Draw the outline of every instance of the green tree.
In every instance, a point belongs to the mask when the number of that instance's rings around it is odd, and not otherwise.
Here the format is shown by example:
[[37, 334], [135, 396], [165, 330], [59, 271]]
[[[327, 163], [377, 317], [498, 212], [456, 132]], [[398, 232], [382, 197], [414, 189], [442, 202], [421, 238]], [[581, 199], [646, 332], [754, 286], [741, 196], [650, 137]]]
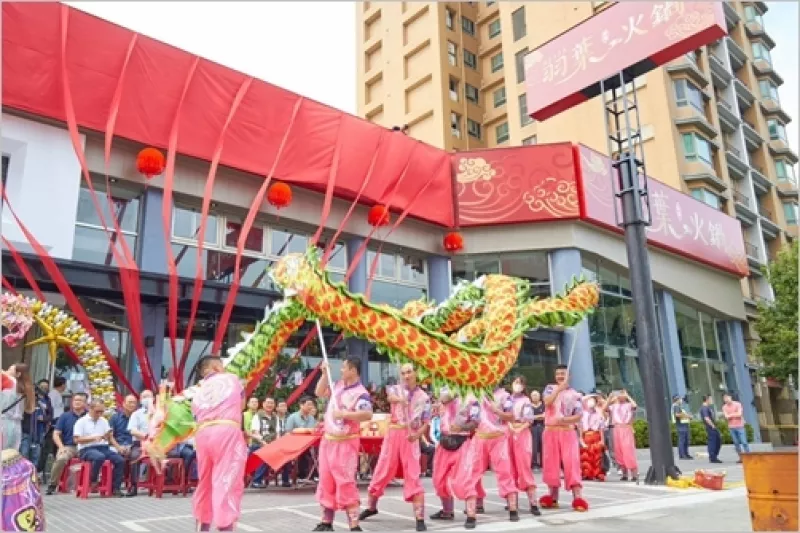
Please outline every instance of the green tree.
[[760, 302], [759, 307], [759, 317], [756, 323], [756, 330], [761, 340], [756, 349], [756, 356], [764, 365], [762, 372], [764, 376], [783, 381], [789, 377], [798, 375], [798, 242], [796, 241], [780, 250], [775, 260], [763, 271], [773, 288], [775, 298], [773, 302]]

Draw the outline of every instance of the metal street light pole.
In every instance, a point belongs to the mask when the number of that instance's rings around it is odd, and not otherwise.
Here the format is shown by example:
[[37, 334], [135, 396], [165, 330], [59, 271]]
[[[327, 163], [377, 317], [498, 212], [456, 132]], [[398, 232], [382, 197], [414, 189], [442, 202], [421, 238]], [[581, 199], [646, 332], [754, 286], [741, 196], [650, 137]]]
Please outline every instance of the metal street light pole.
[[667, 477], [678, 477], [680, 472], [675, 465], [668, 414], [670, 406], [665, 386], [663, 360], [659, 347], [655, 307], [647, 244], [646, 228], [651, 223], [649, 199], [636, 93], [632, 77], [620, 72], [617, 78], [601, 82], [605, 110], [609, 153], [613, 159], [612, 186], [621, 206], [621, 220], [616, 199], [614, 200], [616, 223], [623, 228], [628, 260], [635, 320], [639, 366], [647, 410], [651, 466], [645, 478], [646, 484], [665, 484]]

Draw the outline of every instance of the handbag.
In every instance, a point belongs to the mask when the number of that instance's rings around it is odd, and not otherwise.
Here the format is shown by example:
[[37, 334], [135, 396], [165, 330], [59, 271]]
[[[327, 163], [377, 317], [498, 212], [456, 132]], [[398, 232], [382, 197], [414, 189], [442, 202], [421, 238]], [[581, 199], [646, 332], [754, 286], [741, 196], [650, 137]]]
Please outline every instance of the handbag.
[[445, 434], [447, 435], [442, 435], [439, 443], [445, 450], [452, 451], [457, 451], [466, 441], [468, 437], [465, 435], [461, 435]]

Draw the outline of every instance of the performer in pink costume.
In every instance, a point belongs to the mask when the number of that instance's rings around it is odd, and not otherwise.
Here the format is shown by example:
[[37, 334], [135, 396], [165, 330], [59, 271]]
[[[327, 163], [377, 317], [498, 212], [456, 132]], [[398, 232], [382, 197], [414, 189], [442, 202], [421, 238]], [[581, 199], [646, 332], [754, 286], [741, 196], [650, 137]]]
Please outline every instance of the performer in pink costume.
[[240, 515], [240, 508], [244, 487], [244, 471], [248, 452], [241, 428], [241, 421], [245, 391], [236, 375], [224, 372], [222, 361], [219, 357], [207, 356], [198, 361], [198, 371], [202, 379], [192, 399], [192, 412], [198, 424], [195, 440], [198, 474], [198, 482], [193, 499], [193, 512], [199, 526], [199, 531], [210, 531], [212, 522], [220, 531], [232, 531]]
[[636, 454], [635, 439], [632, 424], [637, 405], [628, 395], [627, 391], [623, 390], [609, 399], [607, 406], [613, 426], [613, 438], [615, 461], [622, 470], [621, 481], [626, 481], [630, 478], [633, 482], [638, 482], [638, 463]]
[[466, 501], [466, 529], [474, 529], [476, 525], [476, 516], [480, 485], [483, 475], [490, 465], [496, 477], [500, 497], [507, 500], [510, 521], [519, 521], [518, 506], [518, 496], [509, 449], [509, 439], [507, 422], [513, 420], [512, 407], [513, 403], [510, 394], [502, 388], [498, 388], [491, 398], [484, 398], [481, 403], [481, 412], [477, 432], [470, 442], [467, 451], [462, 455], [460, 464], [453, 480], [453, 492], [456, 497]]
[[320, 444], [318, 469], [319, 479], [316, 495], [322, 509], [322, 520], [312, 531], [334, 531], [332, 526], [336, 510], [346, 510], [351, 531], [362, 531], [359, 525], [359, 515], [360, 499], [356, 481], [360, 443], [360, 423], [372, 419], [371, 397], [360, 381], [360, 358], [348, 357], [341, 364], [341, 380], [336, 383], [332, 392], [329, 386], [327, 365], [322, 364], [322, 373], [314, 393], [319, 397], [330, 397], [324, 419], [324, 435]]
[[[454, 520], [454, 497], [449, 482], [454, 476], [463, 455], [467, 450], [472, 431], [476, 428], [480, 417], [480, 409], [479, 404], [476, 400], [464, 401], [454, 398], [448, 387], [442, 387], [439, 393], [441, 405], [439, 412], [441, 437], [434, 456], [433, 473], [433, 483], [435, 491], [442, 503], [442, 509], [429, 517], [434, 520]], [[478, 493], [478, 497], [482, 499], [486, 495]]]
[[549, 493], [539, 499], [540, 506], [546, 509], [558, 507], [558, 500], [561, 468], [563, 464], [565, 489], [573, 492], [573, 509], [580, 511], [588, 510], [588, 503], [582, 496], [579, 441], [576, 427], [582, 416], [580, 394], [568, 385], [568, 371], [566, 365], [559, 365], [556, 369], [555, 376], [556, 384], [550, 384], [544, 389], [545, 417], [545, 428], [543, 436], [543, 481], [549, 488]]
[[519, 491], [527, 493], [531, 512], [535, 516], [541, 515], [536, 498], [536, 484], [531, 466], [533, 450], [533, 437], [530, 428], [534, 419], [534, 414], [532, 404], [525, 390], [526, 382], [524, 376], [518, 376], [512, 383], [512, 410], [513, 420], [509, 423], [510, 429], [510, 449], [512, 454], [516, 484]]
[[406, 502], [412, 502], [416, 521], [416, 531], [427, 531], [424, 519], [424, 489], [420, 481], [420, 437], [428, 431], [431, 411], [430, 398], [417, 384], [416, 373], [412, 364], [405, 364], [400, 368], [403, 385], [387, 387], [387, 394], [391, 407], [390, 421], [387, 435], [384, 439], [379, 457], [368, 489], [369, 497], [368, 507], [360, 514], [359, 519], [363, 520], [378, 514], [377, 505], [387, 486], [396, 476], [398, 465], [402, 465], [404, 484], [404, 498]]

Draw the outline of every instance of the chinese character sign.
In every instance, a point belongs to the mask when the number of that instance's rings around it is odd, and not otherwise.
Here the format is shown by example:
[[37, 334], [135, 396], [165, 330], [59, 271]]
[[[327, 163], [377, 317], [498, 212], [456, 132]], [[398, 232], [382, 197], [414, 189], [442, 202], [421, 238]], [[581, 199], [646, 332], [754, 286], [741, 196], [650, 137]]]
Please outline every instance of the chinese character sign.
[[526, 56], [525, 63], [528, 111], [538, 120], [543, 120], [599, 94], [599, 82], [635, 65], [636, 76], [726, 35], [726, 27], [721, 2], [618, 2], [563, 34], [544, 44]]
[[[746, 258], [740, 221], [656, 180], [649, 178], [650, 211], [652, 223], [647, 229], [648, 240], [651, 244], [738, 275], [747, 275], [749, 271]], [[583, 198], [581, 199], [587, 221], [610, 228], [616, 228], [616, 220], [613, 203], [615, 199], [612, 188], [613, 171], [610, 158], [581, 145], [579, 149]]]

